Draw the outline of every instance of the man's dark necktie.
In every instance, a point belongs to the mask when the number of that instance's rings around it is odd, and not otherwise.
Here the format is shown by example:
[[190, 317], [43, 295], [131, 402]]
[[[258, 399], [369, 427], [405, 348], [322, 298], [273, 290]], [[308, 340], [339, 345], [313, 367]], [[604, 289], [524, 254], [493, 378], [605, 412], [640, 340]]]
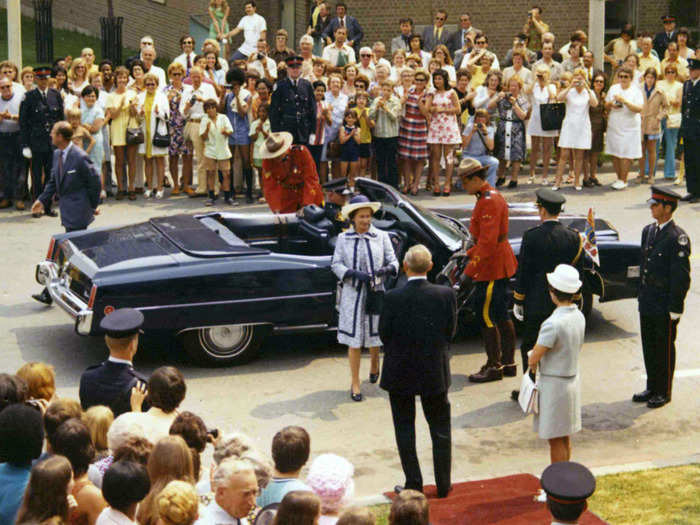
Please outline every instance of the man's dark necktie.
[[339, 27], [345, 27], [344, 20], [344, 18], [341, 18], [340, 21]]

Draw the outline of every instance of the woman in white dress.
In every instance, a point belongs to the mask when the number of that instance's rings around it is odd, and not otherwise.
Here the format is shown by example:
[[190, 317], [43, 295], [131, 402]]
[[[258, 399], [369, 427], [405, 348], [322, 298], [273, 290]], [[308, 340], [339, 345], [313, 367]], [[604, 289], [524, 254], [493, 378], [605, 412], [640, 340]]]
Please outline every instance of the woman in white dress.
[[623, 67], [617, 71], [618, 83], [612, 85], [606, 97], [605, 105], [609, 112], [607, 131], [606, 152], [613, 157], [613, 163], [618, 179], [610, 186], [618, 191], [627, 187], [627, 178], [632, 161], [641, 157], [641, 113], [643, 106], [643, 95], [638, 87], [632, 85], [633, 72], [629, 68]]
[[591, 149], [592, 137], [591, 123], [589, 115], [589, 107], [596, 107], [598, 103], [597, 97], [586, 81], [586, 71], [580, 68], [574, 71], [572, 83], [557, 95], [557, 101], [566, 101], [566, 115], [563, 121], [558, 143], [561, 152], [553, 190], [558, 190], [560, 186], [567, 159], [572, 155], [574, 160], [574, 185], [576, 191], [581, 191], [580, 179], [582, 168], [584, 152]]
[[540, 438], [549, 440], [551, 462], [569, 461], [571, 456], [571, 435], [581, 430], [581, 401], [579, 367], [579, 356], [584, 339], [585, 319], [582, 313], [572, 301], [582, 284], [577, 268], [560, 263], [553, 272], [546, 274], [549, 285], [549, 294], [556, 308], [552, 314], [541, 325], [535, 347], [528, 353], [529, 357], [528, 363], [530, 370], [538, 372], [537, 383], [539, 394], [538, 410], [534, 418], [534, 429]]
[[541, 149], [543, 162], [542, 183], [547, 185], [550, 160], [554, 142], [554, 138], [559, 134], [558, 130], [543, 130], [540, 117], [540, 105], [554, 100], [556, 96], [556, 86], [550, 82], [550, 71], [546, 65], [542, 64], [535, 69], [535, 82], [526, 87], [526, 94], [531, 95], [531, 104], [532, 110], [527, 129], [527, 133], [531, 138], [530, 173], [530, 183], [535, 181], [535, 170]]
[[338, 236], [334, 253], [331, 263], [331, 268], [341, 283], [337, 337], [340, 344], [348, 345], [348, 351], [351, 373], [351, 397], [353, 401], [362, 401], [359, 374], [362, 347], [369, 348], [371, 357], [370, 382], [375, 383], [379, 376], [379, 348], [382, 344], [378, 330], [379, 315], [367, 311], [367, 298], [370, 287], [376, 290], [378, 285], [383, 290], [383, 284], [376, 285], [385, 276], [397, 274], [399, 266], [389, 236], [386, 232], [376, 229], [372, 224], [372, 216], [382, 204], [376, 202], [371, 202], [365, 195], [356, 195], [341, 210], [342, 215], [351, 221], [352, 227]]

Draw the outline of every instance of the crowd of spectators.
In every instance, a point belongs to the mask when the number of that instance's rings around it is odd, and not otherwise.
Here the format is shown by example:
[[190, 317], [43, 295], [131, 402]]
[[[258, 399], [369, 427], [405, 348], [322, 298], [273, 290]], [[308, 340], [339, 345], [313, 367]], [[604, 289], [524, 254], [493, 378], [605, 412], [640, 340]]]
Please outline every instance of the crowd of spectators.
[[[350, 460], [331, 453], [312, 455], [311, 437], [303, 427], [287, 426], [275, 434], [269, 451], [259, 450], [253, 444], [259, 440], [238, 432], [224, 434], [209, 429], [197, 414], [177, 409], [185, 397], [186, 385], [181, 373], [173, 367], [159, 367], [148, 379], [147, 390], [134, 389], [131, 398], [132, 410], [115, 417], [108, 406], [94, 405], [84, 412], [79, 401], [56, 396], [54, 370], [49, 364], [33, 362], [24, 366], [14, 375], [0, 373], [0, 523], [28, 525], [80, 524], [85, 525], [202, 525], [270, 523], [281, 525], [373, 525], [376, 519], [370, 510], [352, 506], [354, 491], [354, 468]], [[390, 524], [428, 524], [428, 502], [421, 493], [407, 490], [395, 498]], [[210, 466], [201, 463], [207, 446], [212, 449]], [[144, 398], [150, 402], [150, 410], [140, 412]]]
[[[553, 34], [541, 7], [530, 8], [524, 26], [515, 28], [512, 48], [500, 58], [489, 49], [488, 29], [474, 27], [469, 13], [459, 15], [459, 29], [450, 33], [447, 28], [448, 12], [438, 9], [433, 22], [419, 32], [409, 17], [398, 20], [399, 34], [388, 43], [365, 44], [361, 20], [350, 14], [346, 4], [318, 0], [296, 50], [283, 28], [268, 39], [266, 20], [249, 1], [236, 26], [228, 23], [237, 17], [223, 0], [211, 0], [211, 32], [198, 51], [191, 35], [180, 37], [181, 52], [166, 69], [156, 66], [156, 42], [148, 35], [140, 40], [140, 52], [121, 65], [105, 59], [96, 64], [93, 49], [85, 48], [77, 58], [65, 57], [55, 61], [49, 86], [61, 93], [65, 118], [72, 123], [74, 144], [84, 148], [102, 174], [102, 199], [163, 198], [176, 195], [205, 196], [211, 188], [224, 193], [224, 203], [236, 206], [235, 194], [244, 195], [247, 202], [264, 201], [260, 189], [260, 148], [270, 131], [269, 102], [278, 82], [287, 75], [286, 59], [297, 54], [303, 59], [301, 77], [312, 83], [316, 99], [316, 128], [308, 140], [322, 183], [329, 174], [378, 178], [415, 196], [423, 188], [437, 196], [451, 194], [453, 168], [460, 156], [473, 156], [492, 167], [488, 182], [500, 186], [506, 182], [506, 169], [510, 170], [509, 188], [517, 187], [521, 165], [529, 162], [528, 182], [533, 183], [541, 165], [541, 182], [549, 185], [551, 164], [557, 164], [554, 190], [571, 183], [576, 190], [601, 184], [596, 174], [601, 152], [611, 155], [616, 174], [613, 189], [625, 189], [633, 161], [639, 160], [638, 182], [652, 182], [663, 143], [664, 179], [676, 179], [675, 164], [680, 122], [681, 86], [689, 73], [687, 60], [696, 56], [687, 28], [676, 29], [672, 17], [664, 17], [664, 31], [655, 36], [636, 32], [628, 23], [605, 48], [606, 72], [596, 69], [585, 31], [579, 29], [564, 39]], [[32, 68], [1, 62], [0, 136], [17, 132], [24, 92], [35, 88]], [[25, 205], [28, 165], [14, 146], [3, 151], [0, 164], [5, 190], [0, 208]], [[540, 118], [542, 104], [565, 103], [568, 115], [561, 129], [543, 128]], [[244, 42], [234, 50], [230, 39], [242, 32]], [[136, 127], [141, 129], [142, 144], [130, 140]]]

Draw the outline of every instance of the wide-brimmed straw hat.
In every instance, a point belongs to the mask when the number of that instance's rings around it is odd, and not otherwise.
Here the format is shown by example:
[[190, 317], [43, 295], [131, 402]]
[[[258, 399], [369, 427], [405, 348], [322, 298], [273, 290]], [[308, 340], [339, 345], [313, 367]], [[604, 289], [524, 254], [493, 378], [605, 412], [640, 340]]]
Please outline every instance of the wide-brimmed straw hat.
[[484, 178], [489, 166], [482, 165], [478, 160], [470, 157], [463, 157], [457, 169], [457, 172], [460, 177], [470, 177], [474, 175], [478, 175]]
[[341, 212], [344, 217], [349, 219], [351, 214], [355, 211], [359, 209], [366, 208], [370, 208], [373, 214], [381, 208], [381, 203], [377, 202], [371, 201], [366, 196], [362, 195], [357, 195], [350, 200], [347, 204], [342, 207]]
[[561, 292], [572, 294], [577, 293], [582, 284], [580, 279], [578, 270], [572, 266], [567, 264], [558, 264], [553, 272], [547, 273], [547, 280], [552, 287]]
[[293, 142], [293, 135], [288, 132], [276, 132], [270, 134], [265, 141], [261, 150], [260, 158], [265, 159], [272, 159], [282, 155], [287, 152]]

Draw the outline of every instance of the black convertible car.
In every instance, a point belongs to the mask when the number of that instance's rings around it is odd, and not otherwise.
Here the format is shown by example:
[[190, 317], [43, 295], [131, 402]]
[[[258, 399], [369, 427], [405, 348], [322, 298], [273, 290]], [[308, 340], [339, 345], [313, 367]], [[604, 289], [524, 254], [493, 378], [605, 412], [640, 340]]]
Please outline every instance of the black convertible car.
[[[115, 309], [127, 306], [137, 308], [145, 315], [145, 331], [168, 331], [182, 337], [185, 349], [195, 361], [210, 365], [239, 364], [252, 358], [267, 334], [330, 330], [336, 326], [336, 279], [329, 266], [335, 243], [332, 226], [319, 207], [309, 206], [298, 215], [252, 214], [220, 212], [154, 218], [139, 224], [82, 231], [52, 236], [46, 259], [36, 266], [36, 280], [47, 287], [55, 302], [75, 320], [75, 330], [82, 335], [98, 335], [100, 319]], [[463, 206], [428, 211], [387, 185], [367, 179], [357, 179], [356, 190], [383, 204], [373, 220], [376, 227], [389, 232], [399, 261], [411, 244], [423, 243], [432, 251], [435, 264], [430, 278], [458, 289], [463, 322], [470, 322], [471, 313], [467, 305], [471, 284], [459, 278], [466, 260], [464, 252], [471, 242]], [[617, 230], [600, 218], [595, 222], [602, 267], [598, 269], [589, 264], [584, 276], [582, 311], [589, 313], [594, 294], [603, 302], [636, 296], [639, 278], [640, 245], [619, 242]], [[522, 232], [538, 223], [536, 209], [531, 205], [512, 205], [510, 220], [510, 239], [517, 256]], [[585, 217], [562, 216], [562, 221], [583, 232]]]

